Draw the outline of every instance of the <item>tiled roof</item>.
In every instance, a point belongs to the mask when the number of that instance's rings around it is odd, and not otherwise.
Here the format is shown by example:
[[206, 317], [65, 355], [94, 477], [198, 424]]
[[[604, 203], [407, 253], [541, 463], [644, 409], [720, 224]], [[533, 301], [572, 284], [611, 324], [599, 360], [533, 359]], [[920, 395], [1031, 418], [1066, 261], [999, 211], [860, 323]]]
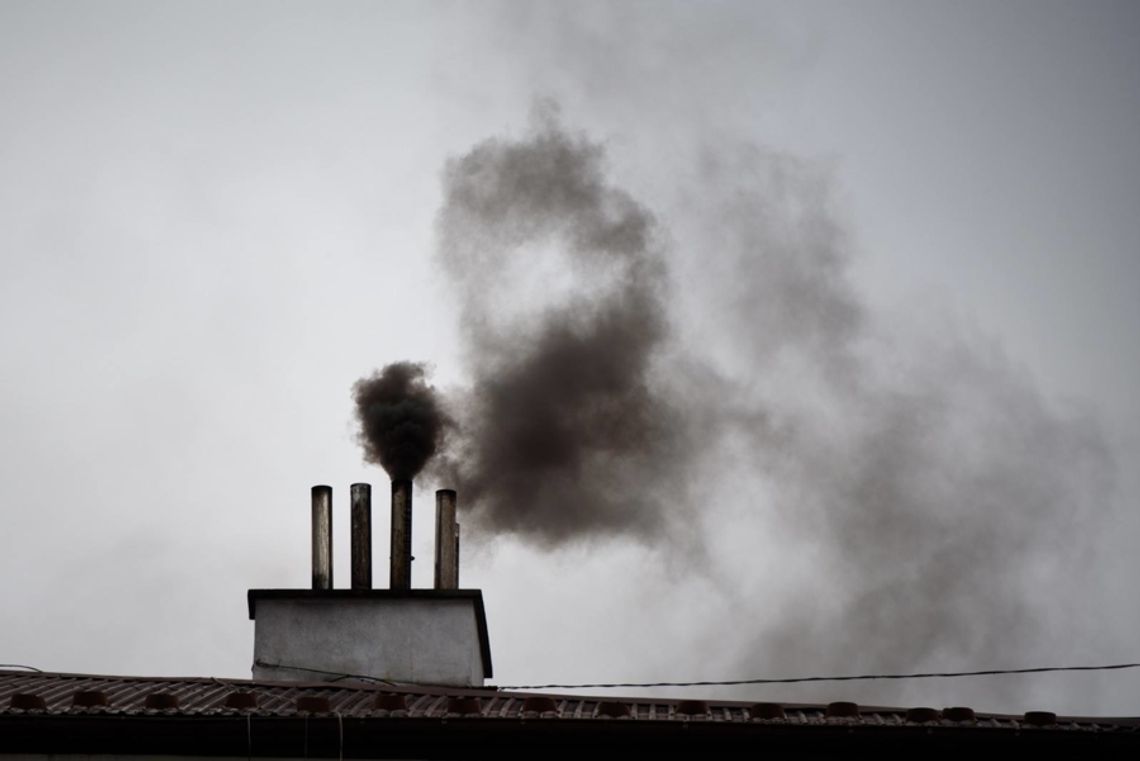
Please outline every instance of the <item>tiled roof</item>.
[[0, 670], [0, 714], [18, 713], [135, 715], [172, 714], [193, 716], [248, 712], [261, 717], [329, 713], [358, 718], [443, 718], [460, 715], [490, 719], [626, 719], [640, 721], [764, 722], [797, 725], [832, 723], [884, 726], [924, 724], [1019, 729], [1049, 728], [1062, 731], [1107, 731], [1140, 732], [1140, 718], [1060, 717], [1039, 710], [1020, 716], [975, 713], [966, 707], [949, 709], [860, 707], [852, 703], [786, 704], [676, 699], [595, 697], [501, 692], [493, 688], [474, 689], [334, 682], [276, 682], [210, 678], [134, 677], [12, 671]]
[[917, 736], [972, 737], [1102, 738], [1140, 742], [1140, 718], [1057, 717], [1047, 712], [1031, 712], [1021, 716], [977, 714], [967, 708], [944, 709], [861, 707], [849, 702], [818, 705], [642, 698], [591, 697], [500, 692], [493, 688], [469, 689], [341, 682], [323, 683], [274, 682], [208, 678], [130, 677], [0, 671], [0, 728], [18, 725], [26, 734], [35, 730], [37, 716], [58, 726], [72, 717], [166, 718], [184, 720], [191, 718], [279, 720], [275, 726], [284, 727], [289, 719], [311, 720], [335, 718], [343, 745], [346, 725], [378, 732], [393, 727], [463, 726], [469, 731], [492, 730], [499, 736], [525, 724], [531, 735], [544, 728], [565, 733], [597, 732], [603, 726], [611, 734], [635, 729], [643, 735], [657, 726], [657, 737], [677, 726], [691, 731], [685, 737], [767, 734], [777, 738], [813, 735]]

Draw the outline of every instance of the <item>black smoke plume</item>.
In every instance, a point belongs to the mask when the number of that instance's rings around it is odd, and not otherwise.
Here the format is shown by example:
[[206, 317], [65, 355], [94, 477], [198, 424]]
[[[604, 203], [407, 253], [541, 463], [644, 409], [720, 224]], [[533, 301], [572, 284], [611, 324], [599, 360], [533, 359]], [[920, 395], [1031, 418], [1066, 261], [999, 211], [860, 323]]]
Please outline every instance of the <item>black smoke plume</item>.
[[412, 479], [432, 457], [441, 443], [447, 426], [447, 420], [438, 402], [435, 389], [426, 382], [424, 365], [410, 362], [396, 362], [388, 365], [371, 376], [358, 380], [353, 388], [357, 417], [360, 423], [358, 438], [364, 450], [366, 460], [381, 465], [393, 480]]
[[[520, 534], [550, 544], [600, 533], [654, 535], [664, 526], [658, 492], [682, 471], [683, 420], [665, 395], [654, 371], [670, 337], [665, 305], [666, 281], [653, 217], [629, 195], [606, 181], [601, 150], [589, 141], [568, 135], [547, 118], [524, 141], [487, 141], [447, 166], [445, 201], [439, 220], [442, 262], [461, 294], [465, 338], [475, 381], [470, 394], [455, 400], [464, 438], [450, 464], [452, 475], [483, 527]], [[551, 277], [527, 280], [529, 270], [549, 273]], [[531, 303], [511, 315], [527, 290]], [[558, 284], [559, 267], [572, 282]]]

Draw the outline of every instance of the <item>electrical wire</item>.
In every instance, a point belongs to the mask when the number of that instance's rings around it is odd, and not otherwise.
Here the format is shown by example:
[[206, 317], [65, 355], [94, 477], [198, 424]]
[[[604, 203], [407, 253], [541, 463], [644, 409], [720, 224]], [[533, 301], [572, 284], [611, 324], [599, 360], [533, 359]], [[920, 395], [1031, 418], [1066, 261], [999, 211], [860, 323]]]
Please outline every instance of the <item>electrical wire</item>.
[[259, 659], [254, 661], [254, 665], [266, 668], [272, 668], [294, 670], [323, 675], [327, 677], [334, 677], [326, 681], [334, 682], [346, 679], [357, 679], [385, 686], [396, 686], [397, 683], [367, 675], [335, 672], [302, 666], [284, 664], [270, 663]]
[[[561, 683], [514, 685], [493, 685], [497, 690], [582, 689], [723, 686], [737, 686], [742, 685], [885, 680], [901, 680], [931, 678], [951, 678], [1002, 675], [1016, 675], [1061, 672], [1076, 672], [1107, 671], [1140, 668], [1140, 662], [1097, 665], [1034, 667], [1030, 668], [943, 672], [925, 672], [774, 678], [756, 678], [733, 680], [634, 682], [606, 683]], [[394, 687], [399, 684], [365, 675], [333, 672], [296, 665], [269, 663], [258, 660], [256, 664], [263, 667], [289, 669], [337, 677], [333, 681], [350, 678], [368, 681]]]
[[677, 681], [568, 684], [496, 685], [501, 690], [581, 689], [717, 686], [731, 686], [742, 685], [881, 680], [900, 680], [930, 678], [949, 678], [1000, 675], [1030, 674], [1056, 672], [1103, 671], [1140, 668], [1140, 663], [1122, 663], [1116, 664], [1085, 666], [1064, 666], [948, 672], [919, 672], [909, 673], [795, 677], [787, 678], [762, 678], [710, 681]]
[[[725, 686], [883, 680], [900, 680], [934, 678], [954, 678], [984, 676], [1037, 674], [1042, 673], [1107, 671], [1140, 668], [1140, 663], [1126, 663], [1095, 665], [1038, 667], [1014, 669], [994, 669], [970, 671], [894, 673], [776, 678], [755, 678], [734, 680], [669, 681], [647, 682], [584, 683], [558, 683], [494, 686], [500, 690], [582, 689]], [[334, 672], [295, 665], [275, 664], [257, 661], [257, 665], [265, 667], [282, 668], [319, 674], [336, 678], [330, 681], [353, 678], [388, 686], [397, 686], [393, 682], [366, 675]], [[0, 664], [0, 668], [18, 668], [40, 673], [45, 673], [36, 667], [18, 664]], [[214, 678], [216, 682], [232, 688], [219, 680]]]

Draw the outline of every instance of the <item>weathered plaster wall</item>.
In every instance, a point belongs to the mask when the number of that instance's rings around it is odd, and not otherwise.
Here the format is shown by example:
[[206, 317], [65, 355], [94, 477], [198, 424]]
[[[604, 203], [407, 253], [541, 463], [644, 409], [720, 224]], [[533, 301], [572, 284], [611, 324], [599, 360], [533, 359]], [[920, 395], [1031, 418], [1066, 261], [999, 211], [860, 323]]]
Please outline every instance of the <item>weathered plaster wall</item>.
[[363, 675], [397, 682], [462, 686], [482, 686], [484, 674], [474, 601], [466, 599], [355, 599], [259, 600], [256, 611], [253, 677], [257, 679], [320, 680], [321, 673]]

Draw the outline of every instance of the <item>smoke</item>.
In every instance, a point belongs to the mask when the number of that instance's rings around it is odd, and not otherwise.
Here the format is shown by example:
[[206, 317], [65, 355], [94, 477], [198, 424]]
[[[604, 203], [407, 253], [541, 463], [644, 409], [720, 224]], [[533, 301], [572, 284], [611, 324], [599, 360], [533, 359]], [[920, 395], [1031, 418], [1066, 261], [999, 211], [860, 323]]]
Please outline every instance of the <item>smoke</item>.
[[[921, 664], [1009, 664], [1056, 652], [1080, 627], [1077, 617], [1058, 608], [1052, 590], [1095, 581], [1087, 561], [1111, 486], [1111, 459], [1092, 418], [1056, 412], [996, 345], [945, 326], [933, 335], [886, 323], [862, 302], [849, 277], [848, 243], [831, 198], [831, 178], [816, 165], [750, 146], [708, 148], [678, 181], [679, 197], [666, 207], [665, 226], [608, 177], [602, 146], [568, 132], [546, 111], [522, 138], [485, 141], [447, 166], [439, 226], [441, 262], [459, 294], [472, 387], [452, 398], [461, 433], [443, 466], [459, 486], [477, 526], [547, 546], [605, 536], [667, 541], [665, 546], [722, 543], [706, 571], [732, 581], [720, 586], [738, 611], [759, 621], [738, 646], [732, 673], [809, 672], [907, 668]], [[764, 549], [790, 559], [789, 546], [812, 557], [806, 575], [773, 584], [784, 575], [744, 575]]]
[[357, 417], [361, 426], [358, 437], [367, 461], [380, 464], [394, 481], [412, 479], [424, 466], [442, 443], [448, 422], [438, 402], [434, 388], [426, 383], [424, 365], [410, 362], [396, 362], [355, 383], [353, 389]]
[[551, 111], [543, 111], [528, 136], [520, 141], [488, 140], [449, 164], [446, 171], [445, 202], [439, 218], [442, 262], [461, 296], [464, 336], [475, 383], [469, 394], [455, 400], [462, 431], [461, 443], [447, 465], [482, 527], [550, 544], [602, 534], [657, 535], [665, 526], [659, 492], [684, 472], [684, 418], [665, 395], [655, 370], [671, 335], [665, 308], [666, 272], [652, 216], [628, 194], [607, 181], [600, 147], [560, 129]]
[[[1111, 501], [1112, 463], [1103, 436], [1091, 415], [1055, 410], [999, 345], [923, 312], [911, 315], [914, 326], [886, 321], [861, 300], [849, 277], [849, 245], [834, 204], [831, 176], [818, 165], [754, 147], [707, 150], [682, 185], [688, 190], [668, 218], [680, 249], [715, 252], [716, 263], [677, 257], [693, 293], [688, 307], [711, 326], [701, 353], [721, 373], [720, 397], [763, 417], [762, 428], [743, 417], [722, 418], [717, 458], [752, 487], [747, 506], [727, 516], [735, 533], [782, 537], [811, 558], [804, 575], [785, 587], [735, 573], [730, 591], [745, 610], [756, 597], [767, 601], [761, 625], [739, 645], [734, 673], [805, 673], [902, 670], [935, 664], [1000, 666], [1053, 660], [1092, 633], [1084, 628], [1097, 603], [1062, 591], [1098, 586], [1092, 554]], [[863, 699], [899, 700], [900, 686], [859, 688]], [[1022, 684], [985, 685], [990, 701], [1004, 689], [1010, 700]], [[800, 697], [835, 697], [834, 685], [799, 692]], [[769, 540], [767, 549], [786, 564], [788, 550]]]

